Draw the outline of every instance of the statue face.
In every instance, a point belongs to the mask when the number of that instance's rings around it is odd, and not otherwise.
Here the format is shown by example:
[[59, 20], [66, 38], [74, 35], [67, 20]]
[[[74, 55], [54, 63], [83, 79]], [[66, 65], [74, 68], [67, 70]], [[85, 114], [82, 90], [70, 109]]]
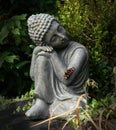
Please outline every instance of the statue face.
[[53, 21], [50, 28], [46, 34], [45, 37], [45, 42], [49, 45], [53, 47], [55, 49], [59, 49], [64, 48], [68, 45], [69, 39], [69, 35], [67, 31], [63, 28], [64, 27], [60, 25], [57, 21]]

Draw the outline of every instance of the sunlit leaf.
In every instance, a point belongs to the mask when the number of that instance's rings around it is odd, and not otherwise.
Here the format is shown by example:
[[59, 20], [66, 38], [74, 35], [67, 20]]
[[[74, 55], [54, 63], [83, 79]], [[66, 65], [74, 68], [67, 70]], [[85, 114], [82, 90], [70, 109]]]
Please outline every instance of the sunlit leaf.
[[6, 62], [13, 63], [15, 59], [16, 60], [20, 60], [19, 59], [16, 55], [10, 55], [12, 56], [7, 56], [5, 59]]

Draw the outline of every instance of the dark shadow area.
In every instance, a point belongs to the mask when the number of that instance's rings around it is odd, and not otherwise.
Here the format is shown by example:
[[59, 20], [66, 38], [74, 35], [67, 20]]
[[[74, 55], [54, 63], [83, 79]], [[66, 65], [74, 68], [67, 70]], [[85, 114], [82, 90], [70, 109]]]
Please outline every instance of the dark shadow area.
[[[17, 106], [21, 106], [26, 104], [28, 102], [26, 101], [22, 101], [20, 102], [14, 103], [10, 105], [9, 106], [7, 109], [0, 111], [0, 130], [48, 130], [48, 123], [43, 123], [45, 124], [38, 125], [34, 127], [31, 127], [34, 125], [42, 121], [31, 121], [25, 117], [24, 112], [20, 112], [20, 113], [13, 114], [13, 111], [16, 110]], [[61, 129], [65, 123], [65, 121], [59, 120], [54, 120], [51, 122], [50, 129], [51, 130], [61, 130]], [[75, 130], [72, 127], [68, 126], [66, 126], [64, 130]]]
[[[5, 110], [1, 110], [0, 113], [0, 130], [48, 130], [48, 122], [40, 125], [36, 125], [39, 123], [43, 121], [44, 120], [36, 121], [32, 121], [26, 118], [24, 112], [21, 112], [13, 114], [14, 111], [16, 111], [16, 109], [19, 105], [21, 107], [25, 105], [28, 101], [29, 100], [24, 100], [26, 101], [22, 101], [15, 103], [13, 103], [6, 108]], [[101, 127], [105, 130], [116, 130], [116, 119], [111, 119], [109, 120], [103, 120], [101, 123]], [[59, 119], [55, 119], [57, 120], [52, 120], [50, 126], [50, 130], [61, 130], [66, 122], [66, 121]], [[90, 120], [87, 124], [83, 122], [82, 123], [82, 130], [96, 130], [95, 126], [93, 124]], [[66, 130], [76, 130], [73, 128], [69, 125], [68, 125], [63, 129]], [[99, 121], [95, 121], [95, 123], [98, 127], [99, 125]], [[37, 126], [34, 126], [35, 125]], [[33, 126], [35, 127], [32, 127]]]

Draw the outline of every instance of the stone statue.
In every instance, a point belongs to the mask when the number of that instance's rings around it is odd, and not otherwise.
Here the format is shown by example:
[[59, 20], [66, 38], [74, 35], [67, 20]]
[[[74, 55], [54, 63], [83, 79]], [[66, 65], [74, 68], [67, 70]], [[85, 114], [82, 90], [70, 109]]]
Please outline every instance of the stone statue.
[[[59, 22], [52, 16], [48, 14], [40, 13], [41, 14], [31, 15], [28, 19], [28, 31], [29, 35], [33, 42], [37, 45], [33, 51], [31, 64], [30, 71], [30, 75], [35, 84], [35, 88], [33, 96], [33, 101], [32, 106], [25, 114], [28, 118], [33, 119], [44, 119], [49, 117], [51, 112], [54, 116], [56, 116], [73, 108], [74, 108], [79, 97], [81, 95], [87, 90], [87, 83], [86, 83], [88, 76], [88, 53], [85, 47], [82, 45], [74, 41], [71, 41], [70, 38], [69, 34]], [[87, 102], [86, 96], [81, 99], [80, 107], [83, 107]]]

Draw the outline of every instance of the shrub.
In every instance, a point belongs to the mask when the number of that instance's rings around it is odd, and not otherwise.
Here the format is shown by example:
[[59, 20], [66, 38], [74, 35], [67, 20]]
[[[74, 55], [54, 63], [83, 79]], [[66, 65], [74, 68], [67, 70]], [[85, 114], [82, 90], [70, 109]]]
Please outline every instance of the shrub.
[[114, 86], [111, 82], [112, 78], [112, 70], [113, 66], [115, 66], [116, 61], [114, 57], [115, 56], [116, 36], [116, 27], [115, 23], [116, 19], [116, 3], [111, 2], [103, 0], [99, 1], [87, 1], [71, 0], [61, 1], [57, 0], [57, 5], [59, 9], [58, 16], [61, 22], [67, 29], [71, 34], [73, 39], [85, 45], [87, 48], [89, 52], [90, 60], [90, 73], [89, 77], [95, 80], [99, 84], [99, 88], [93, 92], [99, 92], [99, 96], [103, 96], [109, 92], [113, 91]]
[[[0, 37], [0, 70], [1, 74], [0, 79], [0, 84], [1, 88], [0, 88], [3, 94], [6, 95], [11, 93], [16, 96], [15, 93], [21, 94], [27, 84], [28, 87], [29, 83], [29, 75], [28, 73], [30, 61], [29, 60], [30, 58], [31, 48], [27, 47], [29, 46], [29, 41], [27, 38], [26, 19], [26, 14], [21, 14], [23, 15], [16, 15], [8, 19], [4, 19], [2, 18], [6, 16], [1, 15], [3, 16], [0, 18], [2, 22], [0, 24], [1, 28]], [[26, 88], [25, 90], [27, 90]]]
[[55, 14], [54, 8], [55, 10], [55, 2], [54, 0], [50, 0], [46, 1], [45, 0], [41, 1], [41, 2], [37, 0], [29, 1], [28, 2], [23, 0], [17, 1], [19, 0], [3, 0], [5, 1], [0, 1], [0, 74], [1, 72], [0, 79], [0, 95], [11, 97], [19, 96], [25, 93], [30, 90], [33, 86], [33, 82], [31, 80], [29, 76], [30, 63], [31, 59], [32, 50], [34, 46], [32, 42], [29, 38], [27, 31], [27, 25], [26, 21], [28, 16], [34, 13], [47, 12], [54, 12]]

